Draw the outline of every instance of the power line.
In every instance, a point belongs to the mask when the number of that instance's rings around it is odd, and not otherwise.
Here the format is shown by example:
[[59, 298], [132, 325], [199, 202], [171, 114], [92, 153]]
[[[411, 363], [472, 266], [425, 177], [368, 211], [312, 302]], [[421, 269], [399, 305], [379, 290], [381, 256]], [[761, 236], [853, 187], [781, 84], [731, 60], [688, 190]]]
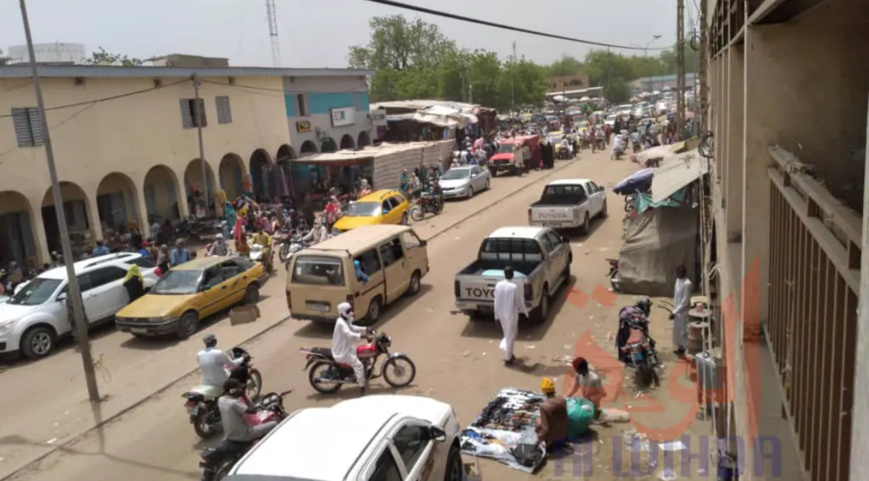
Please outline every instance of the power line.
[[391, 0], [364, 0], [369, 2], [418, 12], [486, 26], [539, 36], [572, 42], [602, 47], [618, 49], [638, 51], [647, 50], [666, 50], [673, 47], [658, 47], [645, 49], [642, 47], [626, 46], [569, 37], [526, 29], [468, 17], [434, 10]]

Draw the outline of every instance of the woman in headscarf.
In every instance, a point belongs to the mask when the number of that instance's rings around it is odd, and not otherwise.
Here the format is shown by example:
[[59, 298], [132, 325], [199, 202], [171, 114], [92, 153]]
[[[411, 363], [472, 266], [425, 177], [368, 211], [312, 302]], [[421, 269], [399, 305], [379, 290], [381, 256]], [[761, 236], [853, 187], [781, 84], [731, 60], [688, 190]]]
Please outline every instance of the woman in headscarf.
[[369, 195], [371, 192], [371, 187], [370, 187], [367, 179], [362, 179], [361, 183], [361, 187], [359, 195], [360, 198]]
[[332, 196], [329, 201], [325, 206], [324, 212], [326, 219], [325, 219], [327, 227], [331, 227], [338, 220], [341, 210], [340, 204], [336, 196]]
[[404, 169], [401, 174], [400, 186], [400, 190], [407, 198], [410, 187], [410, 180], [408, 176], [408, 172], [407, 169]]
[[144, 295], [144, 279], [138, 265], [133, 264], [129, 268], [124, 279], [123, 284], [129, 296], [130, 302], [133, 302]]
[[224, 218], [229, 226], [234, 226], [237, 215], [235, 209], [229, 201], [226, 201], [224, 207]]

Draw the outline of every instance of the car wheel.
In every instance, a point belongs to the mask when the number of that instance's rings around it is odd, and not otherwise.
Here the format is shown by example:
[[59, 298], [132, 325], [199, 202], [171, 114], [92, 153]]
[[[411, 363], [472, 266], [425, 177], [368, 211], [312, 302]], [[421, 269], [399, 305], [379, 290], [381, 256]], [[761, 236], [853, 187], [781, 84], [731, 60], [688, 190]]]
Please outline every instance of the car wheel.
[[195, 334], [198, 328], [198, 315], [194, 312], [186, 312], [179, 320], [178, 330], [176, 335], [179, 339], [184, 340]]
[[255, 284], [252, 284], [247, 287], [243, 300], [244, 305], [254, 305], [259, 301], [260, 297], [259, 287]]
[[468, 190], [468, 197], [469, 199], [474, 197], [475, 193], [473, 187], [469, 187]]
[[607, 216], [607, 204], [606, 200], [604, 200], [602, 209], [600, 215], [601, 218], [606, 218]]
[[376, 296], [369, 304], [368, 309], [365, 316], [362, 320], [361, 325], [371, 325], [377, 322], [379, 318], [381, 312], [382, 306], [382, 302], [380, 296]]
[[421, 287], [421, 277], [419, 271], [415, 271], [412, 275], [409, 286], [407, 292], [408, 296], [413, 296], [417, 294]]
[[462, 481], [465, 479], [463, 470], [464, 470], [459, 448], [457, 446], [453, 445], [450, 449], [447, 459], [444, 481]]
[[589, 235], [590, 233], [590, 218], [588, 212], [586, 212], [583, 224], [581, 229], [582, 231], [582, 235]]
[[56, 335], [52, 329], [46, 326], [37, 326], [28, 329], [22, 337], [21, 344], [21, 350], [26, 357], [32, 359], [36, 359], [45, 357], [51, 353], [55, 346]]
[[545, 322], [548, 316], [549, 308], [549, 294], [548, 285], [544, 285], [540, 304], [531, 314], [531, 321], [537, 324], [541, 324]]

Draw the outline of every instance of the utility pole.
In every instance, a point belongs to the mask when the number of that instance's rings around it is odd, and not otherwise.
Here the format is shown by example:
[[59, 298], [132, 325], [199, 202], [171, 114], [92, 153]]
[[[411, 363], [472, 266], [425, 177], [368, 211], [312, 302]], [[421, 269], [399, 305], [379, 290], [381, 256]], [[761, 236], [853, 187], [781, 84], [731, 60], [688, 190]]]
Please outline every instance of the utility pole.
[[268, 23], [271, 46], [271, 51], [273, 59], [273, 67], [278, 68], [281, 62], [280, 57], [280, 48], [278, 32], [278, 27], [276, 13], [275, 0], [266, 0], [267, 19]]
[[206, 211], [208, 211], [209, 200], [212, 200], [209, 194], [209, 181], [207, 173], [207, 166], [204, 151], [204, 147], [202, 125], [203, 114], [201, 110], [200, 87], [200, 80], [197, 74], [193, 74], [193, 80], [195, 97], [194, 106], [194, 114], [197, 130], [198, 139], [199, 155], [201, 166], [201, 172], [203, 187], [203, 192], [205, 203]]
[[84, 310], [80, 288], [74, 268], [74, 261], [69, 236], [62, 194], [57, 174], [42, 90], [32, 38], [25, 0], [19, 0], [23, 24], [25, 32], [31, 71], [42, 129], [43, 139], [53, 198], [68, 282], [68, 290], [67, 295], [72, 303], [77, 340], [81, 353], [89, 399], [93, 404], [101, 401], [98, 388], [88, 334], [88, 327], [85, 321]]
[[516, 111], [515, 106], [515, 79], [516, 57], [516, 43], [517, 42], [513, 41], [512, 46], [513, 52], [512, 57], [511, 80], [511, 115], [515, 115]]
[[699, 59], [699, 96], [700, 108], [698, 113], [699, 121], [703, 126], [707, 125], [707, 121], [706, 117], [708, 106], [708, 59], [707, 55], [709, 50], [708, 43], [707, 8], [708, 0], [700, 0], [700, 49], [698, 53]]
[[676, 117], [677, 139], [682, 141], [684, 137], [685, 119], [685, 53], [684, 30], [684, 0], [677, 0], [677, 78], [677, 108]]

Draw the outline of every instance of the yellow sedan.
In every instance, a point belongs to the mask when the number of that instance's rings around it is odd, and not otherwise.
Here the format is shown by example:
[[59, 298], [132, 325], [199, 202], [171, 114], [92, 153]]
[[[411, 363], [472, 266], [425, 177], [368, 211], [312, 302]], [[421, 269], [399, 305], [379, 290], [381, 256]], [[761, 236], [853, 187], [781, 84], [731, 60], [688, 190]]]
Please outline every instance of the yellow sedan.
[[371, 193], [350, 204], [345, 210], [342, 217], [333, 226], [333, 235], [339, 234], [366, 225], [391, 224], [407, 224], [409, 204], [408, 200], [397, 190], [380, 190]]
[[116, 314], [115, 324], [119, 330], [138, 336], [156, 336], [173, 334], [183, 340], [197, 332], [200, 320], [206, 317], [239, 303], [255, 304], [259, 299], [259, 289], [266, 276], [263, 265], [240, 257], [205, 257], [196, 259], [172, 268], [160, 279], [146, 295], [128, 305]]

